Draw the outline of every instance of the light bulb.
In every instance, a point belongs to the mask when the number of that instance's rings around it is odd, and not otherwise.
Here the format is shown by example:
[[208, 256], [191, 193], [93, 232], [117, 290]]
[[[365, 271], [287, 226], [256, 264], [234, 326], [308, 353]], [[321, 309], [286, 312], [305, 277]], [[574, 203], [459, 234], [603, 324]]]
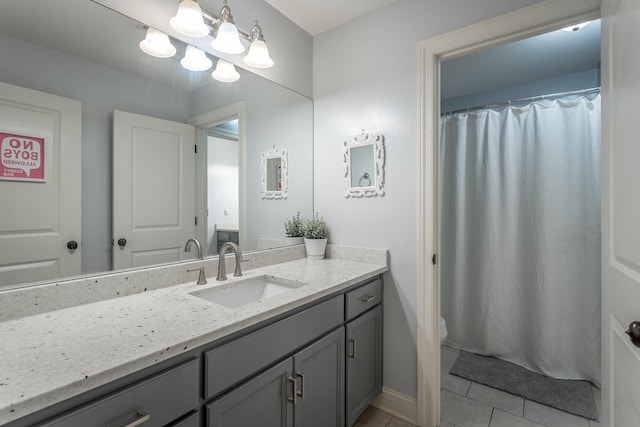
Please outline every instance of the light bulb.
[[224, 22], [219, 26], [216, 38], [212, 42], [211, 44], [213, 48], [220, 52], [231, 54], [237, 54], [245, 52], [245, 48], [240, 41], [239, 33], [235, 25], [230, 22]]
[[212, 73], [212, 77], [218, 81], [223, 82], [233, 82], [237, 81], [240, 77], [239, 73], [236, 70], [234, 65], [222, 59], [218, 59], [216, 69]]
[[247, 56], [243, 59], [246, 64], [255, 68], [268, 68], [272, 67], [274, 63], [272, 59], [270, 58], [268, 48], [266, 44], [263, 40], [254, 40], [251, 44]]
[[209, 35], [209, 29], [204, 22], [201, 9], [197, 2], [193, 0], [181, 0], [176, 16], [170, 19], [170, 26], [180, 33], [192, 37], [203, 37]]
[[151, 56], [162, 58], [169, 58], [176, 54], [176, 48], [170, 42], [168, 35], [153, 28], [149, 27], [147, 30], [145, 39], [138, 44], [142, 51]]
[[205, 52], [200, 49], [190, 45], [188, 45], [186, 49], [185, 55], [180, 62], [182, 66], [186, 69], [193, 71], [201, 71], [208, 70], [212, 65], [212, 61], [206, 56]]

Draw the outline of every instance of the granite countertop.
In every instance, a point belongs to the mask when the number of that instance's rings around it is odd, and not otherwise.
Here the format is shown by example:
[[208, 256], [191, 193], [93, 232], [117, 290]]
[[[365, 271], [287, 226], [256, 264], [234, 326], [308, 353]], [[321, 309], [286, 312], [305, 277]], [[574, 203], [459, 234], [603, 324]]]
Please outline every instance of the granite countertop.
[[[187, 283], [11, 320], [0, 323], [0, 425], [7, 423], [182, 353], [320, 298], [387, 271], [387, 265], [336, 259], [315, 260], [300, 259], [249, 270], [241, 277], [219, 282], [210, 277], [208, 285], [196, 285], [194, 281]], [[188, 293], [264, 274], [272, 275], [309, 283], [307, 285], [262, 301], [231, 309], [208, 302]]]

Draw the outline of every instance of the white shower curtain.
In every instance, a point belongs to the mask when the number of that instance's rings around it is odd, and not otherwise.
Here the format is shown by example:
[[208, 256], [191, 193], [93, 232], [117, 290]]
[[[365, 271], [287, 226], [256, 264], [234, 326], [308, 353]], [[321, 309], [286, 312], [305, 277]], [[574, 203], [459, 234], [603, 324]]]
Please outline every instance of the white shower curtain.
[[442, 119], [441, 160], [441, 308], [449, 334], [447, 341], [451, 346], [476, 353], [495, 356], [556, 378], [584, 379], [600, 384], [600, 95], [592, 100], [584, 98], [533, 103], [523, 108], [508, 107], [501, 111], [489, 109], [447, 116]]

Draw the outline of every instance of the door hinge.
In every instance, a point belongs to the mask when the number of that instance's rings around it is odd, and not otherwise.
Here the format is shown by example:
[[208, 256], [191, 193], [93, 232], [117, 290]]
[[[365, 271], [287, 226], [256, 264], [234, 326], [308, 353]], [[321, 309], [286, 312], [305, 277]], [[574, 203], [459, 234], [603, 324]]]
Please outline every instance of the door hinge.
[[437, 264], [437, 255], [435, 254], [433, 254], [432, 259], [432, 264], [435, 265]]
[[197, 227], [198, 224], [197, 215], [195, 218], [195, 224]]
[[194, 152], [196, 155], [198, 151], [197, 150], [197, 145], [198, 144], [194, 145]]

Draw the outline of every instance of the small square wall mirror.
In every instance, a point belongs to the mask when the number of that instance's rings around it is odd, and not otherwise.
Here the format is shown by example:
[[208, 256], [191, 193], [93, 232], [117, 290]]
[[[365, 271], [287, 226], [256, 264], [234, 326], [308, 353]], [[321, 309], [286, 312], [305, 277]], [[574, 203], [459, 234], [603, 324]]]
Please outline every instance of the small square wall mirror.
[[287, 199], [288, 175], [288, 160], [287, 151], [274, 148], [262, 153], [261, 169], [262, 189], [262, 199]]
[[382, 135], [374, 135], [362, 133], [344, 142], [343, 159], [343, 164], [345, 183], [345, 197], [367, 197], [380, 196], [384, 195], [384, 166], [385, 160], [384, 139]]

